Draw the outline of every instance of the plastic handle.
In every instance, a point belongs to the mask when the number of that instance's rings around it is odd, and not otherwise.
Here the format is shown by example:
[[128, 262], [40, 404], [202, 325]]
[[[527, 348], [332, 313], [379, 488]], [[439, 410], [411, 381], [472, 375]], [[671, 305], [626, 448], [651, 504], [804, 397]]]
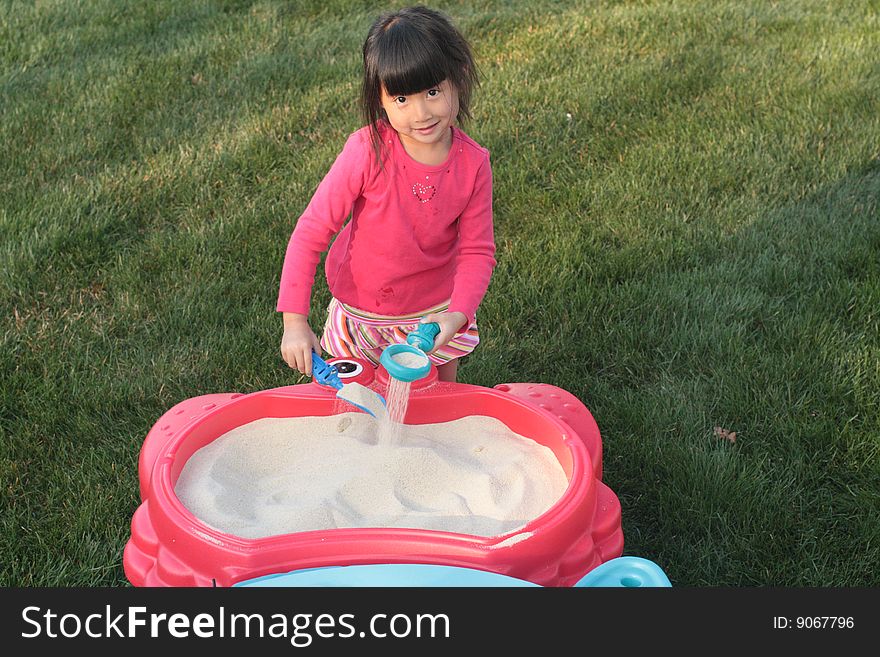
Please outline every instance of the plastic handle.
[[426, 352], [430, 351], [433, 348], [435, 339], [440, 331], [440, 327], [438, 323], [434, 322], [419, 324], [418, 328], [407, 336], [407, 343]]
[[338, 390], [342, 388], [343, 385], [339, 377], [338, 371], [336, 367], [325, 362], [314, 350], [312, 353], [312, 371], [314, 379], [319, 383], [323, 385], [328, 385]]

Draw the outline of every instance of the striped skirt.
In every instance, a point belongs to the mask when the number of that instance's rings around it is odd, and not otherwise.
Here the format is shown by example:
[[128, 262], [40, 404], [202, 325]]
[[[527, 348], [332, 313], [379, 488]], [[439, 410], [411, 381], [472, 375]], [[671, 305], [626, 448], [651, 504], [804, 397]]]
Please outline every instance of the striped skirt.
[[[431, 313], [443, 312], [449, 308], [447, 302], [420, 312], [402, 316], [388, 316], [372, 314], [342, 303], [333, 297], [328, 308], [328, 316], [320, 342], [324, 350], [336, 357], [352, 357], [364, 359], [378, 365], [382, 350], [393, 344], [406, 342], [406, 336], [416, 329], [422, 317]], [[472, 352], [480, 341], [476, 321], [452, 338], [449, 343], [428, 355], [433, 364], [442, 365]]]

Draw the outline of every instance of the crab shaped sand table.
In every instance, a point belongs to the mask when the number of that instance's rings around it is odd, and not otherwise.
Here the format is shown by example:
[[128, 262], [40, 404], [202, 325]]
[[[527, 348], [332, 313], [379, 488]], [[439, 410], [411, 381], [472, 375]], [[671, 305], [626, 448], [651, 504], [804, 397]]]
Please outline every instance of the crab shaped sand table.
[[[318, 530], [248, 539], [215, 530], [195, 517], [175, 495], [175, 485], [185, 464], [195, 452], [232, 429], [262, 418], [328, 416], [352, 410], [341, 408], [335, 389], [312, 382], [245, 394], [225, 393], [188, 398], [169, 409], [149, 431], [138, 458], [141, 504], [133, 516], [131, 537], [124, 550], [124, 572], [135, 586], [230, 586], [260, 577], [319, 567], [376, 564], [428, 564], [460, 567], [495, 573], [545, 586], [571, 586], [592, 569], [622, 554], [623, 540], [619, 500], [602, 481], [602, 447], [599, 429], [587, 408], [573, 394], [549, 384], [505, 383], [491, 388], [439, 381], [434, 366], [427, 377], [413, 383], [405, 420], [407, 424], [442, 423], [473, 415], [496, 417], [512, 431], [551, 449], [569, 481], [562, 496], [545, 512], [513, 532], [488, 537], [422, 529], [394, 528], [357, 528]], [[330, 359], [346, 382], [356, 382], [386, 395], [390, 380], [386, 370], [357, 359]]]

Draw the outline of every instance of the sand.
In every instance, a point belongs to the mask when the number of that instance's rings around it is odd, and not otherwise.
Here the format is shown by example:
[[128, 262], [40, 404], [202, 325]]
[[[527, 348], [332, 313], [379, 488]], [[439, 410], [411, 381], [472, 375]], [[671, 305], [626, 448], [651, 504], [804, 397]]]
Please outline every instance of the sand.
[[376, 445], [378, 422], [364, 413], [353, 412], [324, 417], [264, 418], [234, 429], [196, 452], [185, 465], [174, 490], [181, 501], [202, 522], [224, 532], [246, 538], [257, 538], [293, 532], [350, 527], [401, 527], [430, 529], [490, 537], [519, 529], [553, 505], [565, 491], [568, 479], [550, 449], [512, 432], [499, 420], [483, 416], [472, 416], [445, 423], [426, 425], [404, 425], [399, 445], [391, 447]]
[[404, 367], [412, 369], [423, 367], [428, 363], [428, 359], [426, 355], [406, 351], [402, 351], [391, 356], [391, 359], [396, 363]]

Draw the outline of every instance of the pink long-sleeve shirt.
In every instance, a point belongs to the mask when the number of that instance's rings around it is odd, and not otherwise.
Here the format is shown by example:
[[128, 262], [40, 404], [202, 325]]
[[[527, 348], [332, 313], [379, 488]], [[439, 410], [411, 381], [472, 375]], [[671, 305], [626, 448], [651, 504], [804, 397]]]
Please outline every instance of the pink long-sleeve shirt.
[[341, 302], [379, 315], [406, 315], [449, 301], [449, 312], [463, 312], [471, 322], [485, 294], [496, 262], [492, 215], [492, 176], [488, 151], [455, 127], [447, 161], [434, 167], [418, 163], [407, 154], [395, 130], [380, 121], [379, 128], [385, 147], [384, 167], [380, 167], [365, 126], [351, 135], [298, 221], [290, 239], [283, 264], [277, 311], [308, 314], [316, 266], [334, 234], [338, 234], [325, 260], [325, 271], [331, 294]]

